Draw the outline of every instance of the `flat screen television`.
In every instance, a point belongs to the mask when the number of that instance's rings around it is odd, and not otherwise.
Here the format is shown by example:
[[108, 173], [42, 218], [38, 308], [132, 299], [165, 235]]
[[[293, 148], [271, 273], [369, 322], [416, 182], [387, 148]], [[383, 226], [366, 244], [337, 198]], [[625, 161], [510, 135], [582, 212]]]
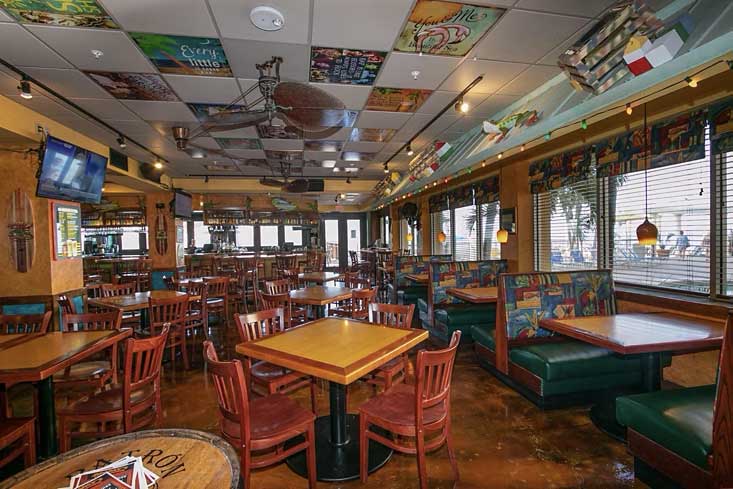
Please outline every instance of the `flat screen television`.
[[189, 194], [179, 190], [176, 190], [174, 200], [174, 213], [175, 217], [187, 219], [192, 219], [192, 196]]
[[48, 135], [46, 140], [45, 149], [42, 159], [36, 194], [40, 197], [84, 203], [100, 204], [106, 172], [107, 158], [101, 155]]

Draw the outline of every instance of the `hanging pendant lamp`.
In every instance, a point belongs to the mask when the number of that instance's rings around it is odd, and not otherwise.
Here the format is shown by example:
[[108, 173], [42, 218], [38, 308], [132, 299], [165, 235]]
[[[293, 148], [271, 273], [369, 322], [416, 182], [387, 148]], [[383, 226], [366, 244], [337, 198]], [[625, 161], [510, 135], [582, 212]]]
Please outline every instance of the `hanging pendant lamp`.
[[644, 106], [644, 159], [645, 163], [644, 172], [645, 196], [645, 221], [638, 227], [636, 231], [638, 243], [641, 245], [656, 245], [658, 238], [658, 230], [656, 226], [648, 220], [648, 177], [647, 173], [648, 169], [648, 146], [647, 123], [647, 108], [645, 103]]

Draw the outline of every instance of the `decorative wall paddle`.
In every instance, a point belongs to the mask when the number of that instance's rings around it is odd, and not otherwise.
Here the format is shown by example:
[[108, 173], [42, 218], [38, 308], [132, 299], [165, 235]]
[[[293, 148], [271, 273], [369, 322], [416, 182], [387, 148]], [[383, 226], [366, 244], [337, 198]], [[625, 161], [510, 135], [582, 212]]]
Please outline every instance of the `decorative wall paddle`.
[[166, 204], [162, 203], [157, 203], [156, 206], [155, 231], [156, 250], [159, 255], [166, 255], [168, 246], [167, 225], [168, 216], [167, 215]]
[[10, 246], [11, 260], [17, 271], [23, 273], [27, 273], [32, 267], [34, 252], [34, 221], [31, 202], [26, 192], [17, 189], [10, 195], [7, 209], [8, 223], [8, 235], [10, 242]]

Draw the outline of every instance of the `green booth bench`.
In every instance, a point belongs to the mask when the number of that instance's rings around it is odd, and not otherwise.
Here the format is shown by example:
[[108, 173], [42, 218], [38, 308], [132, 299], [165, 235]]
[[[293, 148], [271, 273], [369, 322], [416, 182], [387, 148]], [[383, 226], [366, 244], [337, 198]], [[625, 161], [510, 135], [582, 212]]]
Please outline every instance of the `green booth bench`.
[[417, 284], [405, 276], [412, 274], [427, 274], [429, 271], [429, 264], [433, 262], [448, 261], [451, 259], [451, 255], [399, 255], [394, 257], [394, 264], [393, 283], [388, 285], [388, 291], [391, 302], [395, 304], [418, 304], [419, 299], [425, 299], [427, 295], [427, 285]]
[[642, 381], [642, 366], [639, 358], [619, 356], [608, 350], [555, 334], [539, 326], [540, 319], [606, 315], [616, 314], [616, 308], [612, 275], [608, 270], [505, 274], [499, 276], [496, 327], [476, 325], [471, 328], [471, 335], [475, 342], [474, 349], [480, 364], [540, 407], [549, 408], [588, 403], [605, 391], [618, 389], [626, 391], [639, 389]]
[[424, 329], [428, 330], [432, 338], [447, 343], [455, 330], [462, 331], [461, 343], [473, 343], [472, 326], [482, 326], [486, 329], [495, 326], [496, 316], [496, 304], [471, 304], [448, 294], [447, 290], [453, 288], [460, 289], [497, 286], [498, 275], [507, 271], [507, 260], [484, 260], [478, 261], [430, 263], [426, 299], [418, 299], [419, 316]]
[[654, 488], [714, 489], [733, 487], [733, 340], [732, 317], [729, 312], [720, 359], [717, 384], [697, 387], [674, 389], [621, 397], [616, 399], [616, 416], [619, 423], [627, 428], [627, 447], [634, 457], [635, 477]]

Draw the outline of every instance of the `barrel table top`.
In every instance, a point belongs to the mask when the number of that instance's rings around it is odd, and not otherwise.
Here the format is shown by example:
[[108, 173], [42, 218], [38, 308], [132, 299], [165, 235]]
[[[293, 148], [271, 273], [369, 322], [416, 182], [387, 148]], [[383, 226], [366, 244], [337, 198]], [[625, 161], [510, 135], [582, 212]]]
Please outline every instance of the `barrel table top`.
[[233, 448], [221, 438], [204, 432], [182, 429], [163, 429], [136, 432], [95, 442], [65, 453], [34, 466], [0, 483], [0, 489], [30, 489], [66, 487], [74, 475], [106, 465], [128, 455], [141, 457], [145, 467], [159, 475], [157, 489], [233, 489], [238, 487], [240, 470], [239, 457]]

